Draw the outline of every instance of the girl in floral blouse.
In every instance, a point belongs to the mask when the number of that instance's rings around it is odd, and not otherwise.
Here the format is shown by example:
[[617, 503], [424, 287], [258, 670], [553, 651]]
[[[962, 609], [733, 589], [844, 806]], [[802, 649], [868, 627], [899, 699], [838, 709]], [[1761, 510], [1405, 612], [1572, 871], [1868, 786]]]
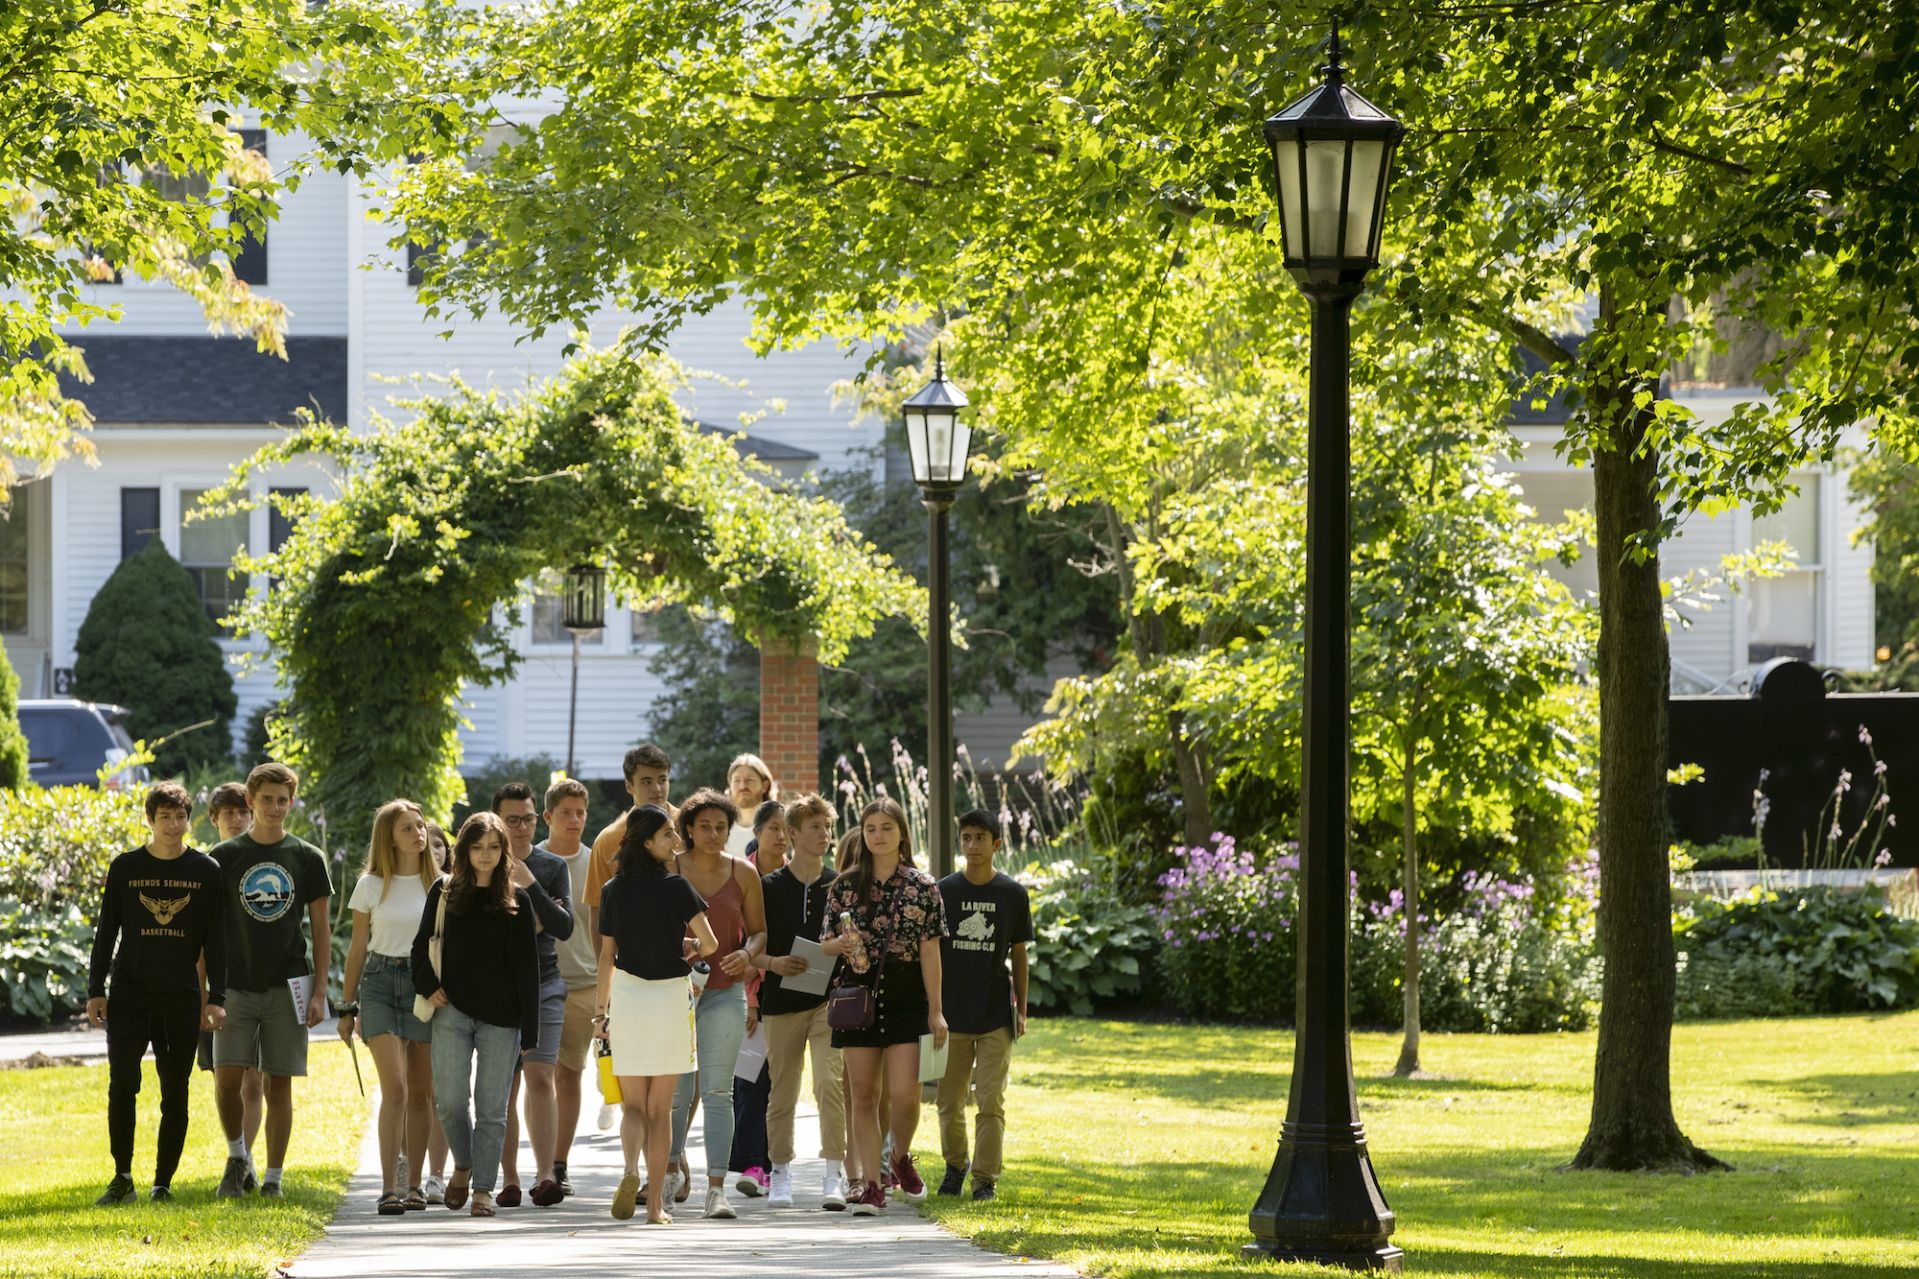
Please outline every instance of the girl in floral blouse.
[[[833, 1030], [833, 1046], [842, 1049], [851, 1102], [848, 1115], [851, 1143], [866, 1179], [847, 1203], [854, 1215], [875, 1215], [885, 1206], [886, 1194], [871, 1172], [881, 1166], [882, 1135], [879, 1099], [882, 1070], [888, 1082], [895, 1194], [918, 1204], [927, 1192], [909, 1153], [920, 1111], [919, 1037], [930, 1030], [936, 1047], [944, 1044], [948, 1030], [941, 1008], [940, 942], [944, 929], [942, 899], [932, 878], [913, 865], [905, 814], [894, 800], [882, 798], [869, 803], [861, 814], [861, 847], [856, 860], [830, 885], [821, 944], [827, 955], [860, 954], [867, 960], [864, 974], [842, 967], [845, 978], [873, 986], [876, 1016], [867, 1030]], [[852, 915], [853, 931], [843, 937], [838, 922], [842, 912]]]

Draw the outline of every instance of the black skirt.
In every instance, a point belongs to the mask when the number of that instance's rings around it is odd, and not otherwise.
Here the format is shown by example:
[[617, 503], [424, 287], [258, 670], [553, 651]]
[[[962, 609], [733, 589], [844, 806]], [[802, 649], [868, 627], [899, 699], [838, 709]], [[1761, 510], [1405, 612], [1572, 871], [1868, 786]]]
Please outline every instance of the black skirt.
[[889, 958], [880, 979], [873, 1027], [863, 1030], [833, 1030], [832, 1045], [836, 1048], [868, 1047], [881, 1048], [904, 1043], [916, 1043], [927, 1032], [928, 1006], [921, 966], [918, 961], [903, 961]]

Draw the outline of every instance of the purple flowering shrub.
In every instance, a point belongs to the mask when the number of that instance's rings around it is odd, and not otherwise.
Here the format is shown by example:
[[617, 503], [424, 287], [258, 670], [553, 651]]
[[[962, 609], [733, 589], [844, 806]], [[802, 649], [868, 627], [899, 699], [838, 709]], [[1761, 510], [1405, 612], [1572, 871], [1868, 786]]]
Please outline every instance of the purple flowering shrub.
[[1174, 865], [1159, 877], [1160, 899], [1152, 914], [1159, 941], [1159, 971], [1166, 993], [1183, 1014], [1204, 1018], [1271, 1021], [1289, 1020], [1293, 1011], [1295, 969], [1293, 927], [1298, 859], [1290, 844], [1287, 851], [1263, 859], [1236, 844], [1232, 837], [1218, 832], [1207, 846], [1174, 849]]
[[[1597, 865], [1582, 862], [1548, 893], [1535, 880], [1469, 872], [1460, 880], [1460, 907], [1438, 918], [1421, 915], [1422, 1025], [1435, 1030], [1522, 1032], [1582, 1028], [1590, 1024], [1597, 1004], [1600, 977], [1594, 935]], [[1221, 833], [1203, 847], [1175, 849], [1173, 866], [1159, 878], [1160, 898], [1152, 913], [1160, 944], [1159, 971], [1166, 992], [1182, 1012], [1193, 1017], [1288, 1022], [1294, 1013], [1295, 939], [1299, 862], [1294, 846], [1263, 857]], [[1396, 890], [1384, 901], [1354, 903], [1349, 964], [1355, 1023], [1396, 1027], [1402, 1014], [1400, 987], [1405, 930], [1403, 898]]]
[[[1421, 1025], [1428, 1030], [1520, 1033], [1582, 1029], [1590, 1025], [1597, 1009], [1601, 971], [1595, 937], [1597, 864], [1589, 859], [1570, 867], [1551, 893], [1529, 876], [1511, 878], [1469, 870], [1459, 879], [1459, 906], [1436, 919], [1421, 913]], [[1361, 1025], [1399, 1026], [1403, 1013], [1404, 902], [1397, 890], [1384, 902], [1366, 903], [1356, 909], [1352, 937], [1353, 1021]]]

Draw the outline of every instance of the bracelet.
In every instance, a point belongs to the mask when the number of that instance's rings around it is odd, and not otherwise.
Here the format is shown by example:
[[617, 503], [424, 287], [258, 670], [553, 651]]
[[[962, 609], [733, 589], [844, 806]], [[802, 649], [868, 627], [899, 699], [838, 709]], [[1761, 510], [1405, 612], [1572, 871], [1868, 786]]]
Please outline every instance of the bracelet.
[[350, 1016], [357, 1017], [361, 1010], [358, 1000], [350, 1002], [342, 1003], [335, 1006], [335, 1013], [336, 1017]]

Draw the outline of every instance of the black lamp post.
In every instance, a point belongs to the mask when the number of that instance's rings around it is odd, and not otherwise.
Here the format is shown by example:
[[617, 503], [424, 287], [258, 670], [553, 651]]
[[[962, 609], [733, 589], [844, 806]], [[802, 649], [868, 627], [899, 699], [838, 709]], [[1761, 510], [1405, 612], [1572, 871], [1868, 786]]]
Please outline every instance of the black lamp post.
[[1345, 85], [1335, 27], [1324, 82], [1263, 124], [1275, 166], [1286, 266], [1312, 303], [1301, 842], [1302, 888], [1297, 918], [1296, 1041], [1288, 1108], [1274, 1164], [1249, 1218], [1254, 1240], [1244, 1254], [1364, 1269], [1399, 1271], [1403, 1253], [1389, 1242], [1395, 1220], [1377, 1184], [1358, 1113], [1348, 1026], [1349, 603], [1349, 323], [1351, 306], [1378, 259], [1383, 207], [1392, 156], [1403, 126]]
[[578, 684], [582, 634], [604, 628], [604, 591], [606, 575], [605, 570], [593, 564], [577, 564], [566, 572], [562, 593], [562, 623], [571, 636], [571, 676], [566, 771], [568, 777], [574, 776]]
[[972, 430], [959, 419], [969, 401], [962, 391], [944, 377], [942, 354], [937, 349], [934, 379], [905, 401], [903, 409], [913, 474], [929, 514], [929, 560], [928, 805], [928, 839], [931, 873], [939, 879], [953, 870], [952, 779], [954, 756], [950, 678], [950, 595], [948, 551], [948, 514], [965, 475]]

